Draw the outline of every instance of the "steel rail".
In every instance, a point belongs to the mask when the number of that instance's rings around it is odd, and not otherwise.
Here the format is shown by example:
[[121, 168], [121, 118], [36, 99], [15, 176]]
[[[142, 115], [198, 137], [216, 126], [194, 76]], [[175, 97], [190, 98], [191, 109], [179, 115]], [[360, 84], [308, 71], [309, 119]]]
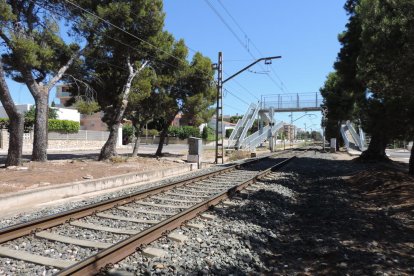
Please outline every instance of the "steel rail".
[[250, 159], [245, 162], [229, 166], [220, 170], [198, 176], [195, 176], [185, 180], [180, 180], [164, 185], [150, 188], [131, 194], [80, 207], [73, 209], [26, 222], [7, 227], [0, 230], [0, 244], [29, 234], [63, 224], [69, 221], [92, 215], [97, 212], [101, 212], [117, 206], [122, 205], [160, 193], [178, 187], [197, 181], [205, 179], [237, 169], [242, 166], [250, 165], [264, 159], [280, 154], [279, 152], [268, 156], [258, 158]]
[[254, 183], [261, 178], [275, 170], [285, 165], [297, 157], [295, 156], [283, 161], [259, 173], [259, 174], [244, 182], [236, 185], [225, 191], [187, 209], [151, 227], [144, 231], [130, 237], [108, 248], [103, 250], [88, 258], [57, 273], [57, 275], [94, 275], [110, 268], [116, 263], [120, 261], [146, 245], [156, 240], [190, 220], [211, 207], [230, 197], [238, 191], [242, 190], [250, 184]]

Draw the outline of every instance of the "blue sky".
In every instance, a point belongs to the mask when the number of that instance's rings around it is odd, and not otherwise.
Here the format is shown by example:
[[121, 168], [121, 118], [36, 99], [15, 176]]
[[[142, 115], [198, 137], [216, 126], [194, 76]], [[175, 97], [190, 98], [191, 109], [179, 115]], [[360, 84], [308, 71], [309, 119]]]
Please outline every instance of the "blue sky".
[[[275, 0], [259, 0], [255, 1], [239, 0], [164, 0], [164, 7], [166, 14], [165, 29], [172, 33], [177, 39], [183, 38], [190, 49], [198, 51], [211, 58], [216, 63], [219, 50], [223, 52], [223, 66], [225, 74], [231, 75], [254, 60], [247, 50], [255, 57], [281, 55], [282, 59], [273, 61], [273, 72], [262, 74], [245, 72], [226, 84], [225, 89], [229, 91], [225, 93], [224, 104], [224, 114], [234, 115], [245, 113], [249, 103], [266, 94], [295, 93], [317, 92], [324, 82], [326, 75], [330, 72], [340, 46], [337, 40], [337, 35], [344, 30], [347, 19], [343, 6], [344, 1], [336, 1], [316, 0], [312, 1], [296, 0], [283, 1]], [[17, 103], [34, 103], [32, 98], [24, 85], [16, 84], [9, 82], [13, 97]], [[316, 116], [306, 116], [294, 123], [303, 128], [305, 123], [313, 128], [319, 128], [320, 116], [317, 111]], [[240, 43], [209, 6], [207, 1], [220, 13], [223, 18], [240, 39]], [[275, 114], [278, 120], [291, 121], [287, 114]], [[255, 66], [251, 70], [261, 73], [263, 69], [267, 70], [266, 66]], [[243, 30], [243, 33], [223, 8], [220, 3], [225, 7]], [[294, 113], [294, 119], [301, 117], [304, 113]], [[54, 99], [54, 90], [51, 94], [50, 102]], [[260, 50], [260, 55], [254, 46]]]

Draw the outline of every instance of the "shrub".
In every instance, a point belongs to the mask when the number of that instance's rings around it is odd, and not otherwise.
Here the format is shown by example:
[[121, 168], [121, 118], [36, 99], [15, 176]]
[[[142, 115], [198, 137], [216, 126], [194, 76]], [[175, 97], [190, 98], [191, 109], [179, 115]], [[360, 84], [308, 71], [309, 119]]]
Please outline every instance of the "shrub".
[[178, 137], [182, 131], [181, 127], [174, 126], [170, 126], [168, 129], [168, 135], [171, 136]]
[[[159, 131], [155, 129], [148, 129], [148, 136], [155, 136], [159, 135]], [[143, 133], [145, 133], [144, 131]]]
[[131, 142], [132, 142], [134, 135], [134, 130], [131, 124], [126, 124], [122, 126], [122, 130], [123, 144], [127, 144]]
[[7, 118], [0, 118], [0, 129], [7, 129], [9, 126], [9, 119]]
[[182, 129], [183, 130], [181, 135], [178, 137], [181, 139], [185, 139], [191, 137], [200, 137], [200, 131], [198, 127], [190, 126], [183, 126]]
[[233, 131], [233, 129], [226, 129], [225, 137], [228, 138], [229, 138], [231, 134]]
[[206, 126], [204, 126], [201, 136], [201, 137], [203, 140], [207, 140], [208, 138], [208, 127]]
[[118, 156], [113, 156], [109, 158], [109, 162], [110, 161], [113, 163], [123, 163], [128, 161], [128, 157]]
[[200, 137], [200, 132], [198, 127], [190, 126], [177, 127], [175, 126], [170, 126], [168, 131], [168, 135], [176, 137], [178, 137], [183, 140], [184, 139], [191, 137]]
[[53, 119], [49, 119], [48, 122], [48, 128], [49, 132], [71, 133], [76, 133], [79, 131], [80, 127], [80, 123], [78, 122], [67, 120], [61, 120]]
[[99, 111], [100, 107], [98, 103], [95, 101], [86, 101], [82, 99], [78, 99], [75, 103], [74, 105], [78, 111], [82, 114], [92, 115], [93, 114], [98, 111]]

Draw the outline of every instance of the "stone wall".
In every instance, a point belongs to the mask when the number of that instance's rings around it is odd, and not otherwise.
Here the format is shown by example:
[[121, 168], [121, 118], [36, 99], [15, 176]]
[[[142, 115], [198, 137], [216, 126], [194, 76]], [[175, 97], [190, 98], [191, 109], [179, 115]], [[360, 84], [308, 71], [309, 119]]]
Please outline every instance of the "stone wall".
[[[49, 138], [48, 145], [48, 150], [90, 150], [101, 149], [107, 139], [107, 135], [105, 133], [102, 135], [90, 135], [87, 139], [81, 138], [76, 139], [73, 137], [62, 135], [61, 139], [57, 139], [56, 134], [52, 134]], [[4, 152], [8, 150], [9, 140], [9, 135], [7, 130], [0, 130], [0, 151]], [[33, 142], [33, 132], [24, 134], [23, 151], [31, 151]], [[80, 135], [79, 133], [75, 135]]]

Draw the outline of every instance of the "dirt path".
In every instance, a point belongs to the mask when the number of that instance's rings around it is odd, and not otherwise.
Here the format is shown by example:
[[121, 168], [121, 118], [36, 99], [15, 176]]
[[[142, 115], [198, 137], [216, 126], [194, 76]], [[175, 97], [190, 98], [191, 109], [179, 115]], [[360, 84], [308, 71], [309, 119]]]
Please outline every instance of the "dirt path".
[[[277, 236], [269, 237], [264, 241], [254, 241], [255, 249], [262, 252], [262, 259], [275, 275], [414, 275], [414, 179], [402, 173], [369, 165], [362, 166], [350, 160], [340, 160], [341, 155], [321, 154], [311, 152], [286, 167], [278, 180], [273, 180], [274, 185], [281, 185], [289, 189], [296, 195], [294, 200], [276, 192], [257, 193], [252, 197], [261, 208], [256, 207], [256, 216], [245, 220], [251, 222], [260, 218], [260, 224], [275, 232]], [[238, 219], [243, 218], [242, 214]]]
[[68, 183], [90, 179], [94, 179], [130, 173], [135, 173], [179, 166], [183, 164], [177, 163], [181, 156], [174, 156], [158, 159], [152, 156], [144, 156], [133, 158], [128, 158], [121, 156], [115, 158], [111, 161], [105, 162], [98, 162], [95, 157], [85, 156], [81, 156], [77, 158], [49, 161], [45, 163], [41, 162], [27, 162], [22, 167], [0, 168], [0, 194], [9, 193], [57, 184]]

